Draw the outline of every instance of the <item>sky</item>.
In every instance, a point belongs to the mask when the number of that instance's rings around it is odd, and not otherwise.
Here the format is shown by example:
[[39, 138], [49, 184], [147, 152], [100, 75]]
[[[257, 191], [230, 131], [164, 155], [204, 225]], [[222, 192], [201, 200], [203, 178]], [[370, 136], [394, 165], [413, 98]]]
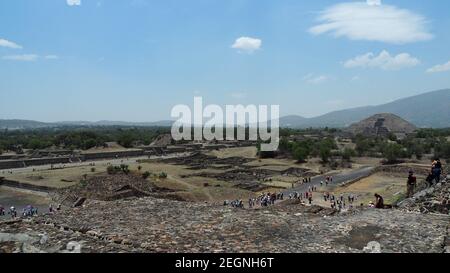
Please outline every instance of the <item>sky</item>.
[[382, 104], [401, 98], [450, 87], [450, 1], [434, 0], [381, 0], [341, 1], [321, 0], [309, 1], [287, 0], [94, 0], [1, 0], [0, 5], [0, 119], [29, 119], [43, 121], [96, 121], [100, 120], [153, 121], [170, 119], [171, 108], [178, 104], [193, 105], [194, 96], [202, 96], [205, 104], [233, 104], [280, 105], [281, 115], [297, 115], [312, 117], [336, 110], [361, 106]]

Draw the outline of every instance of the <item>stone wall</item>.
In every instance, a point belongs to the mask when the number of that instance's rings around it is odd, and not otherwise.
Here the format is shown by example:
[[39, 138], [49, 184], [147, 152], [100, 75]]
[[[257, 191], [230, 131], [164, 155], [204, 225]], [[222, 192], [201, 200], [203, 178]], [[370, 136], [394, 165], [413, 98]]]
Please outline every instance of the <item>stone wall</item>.
[[22, 189], [40, 192], [44, 192], [47, 193], [53, 190], [52, 188], [46, 186], [42, 186], [25, 183], [20, 182], [6, 179], [2, 178], [4, 179], [0, 179], [0, 186], [5, 186], [9, 187]]
[[34, 159], [14, 160], [10, 160], [0, 161], [0, 170], [5, 169], [9, 169], [22, 168], [32, 166], [46, 165], [55, 164], [66, 164], [71, 163], [72, 158], [68, 157], [56, 157], [54, 158], [44, 158]]
[[113, 152], [109, 152], [89, 153], [82, 153], [81, 156], [83, 161], [93, 160], [106, 159], [120, 158], [129, 157], [134, 157], [143, 156], [144, 154], [144, 150], [140, 149], [138, 150], [121, 151]]

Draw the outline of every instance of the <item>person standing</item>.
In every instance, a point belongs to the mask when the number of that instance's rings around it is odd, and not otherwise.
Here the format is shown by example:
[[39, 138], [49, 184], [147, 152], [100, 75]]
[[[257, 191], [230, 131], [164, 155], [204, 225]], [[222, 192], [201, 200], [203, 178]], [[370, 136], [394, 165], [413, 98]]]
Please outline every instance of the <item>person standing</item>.
[[414, 194], [415, 188], [417, 183], [417, 179], [414, 175], [414, 171], [413, 173], [412, 169], [409, 173], [409, 174], [407, 182], [407, 198], [411, 198]]
[[432, 172], [436, 183], [439, 183], [440, 181], [440, 177], [442, 173], [442, 165], [439, 158], [433, 164], [432, 168]]
[[380, 209], [384, 209], [384, 200], [382, 196], [376, 193], [375, 195], [374, 195], [376, 199], [375, 204], [375, 208]]

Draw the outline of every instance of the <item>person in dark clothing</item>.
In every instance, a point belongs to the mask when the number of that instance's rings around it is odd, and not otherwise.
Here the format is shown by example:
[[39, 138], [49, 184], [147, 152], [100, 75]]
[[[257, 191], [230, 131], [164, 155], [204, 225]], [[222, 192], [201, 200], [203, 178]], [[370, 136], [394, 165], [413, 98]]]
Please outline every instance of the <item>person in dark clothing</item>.
[[426, 183], [427, 182], [429, 187], [431, 187], [433, 184], [434, 179], [435, 181], [435, 177], [433, 173], [431, 172], [430, 172], [427, 177], [426, 179]]
[[414, 191], [417, 183], [417, 179], [414, 175], [413, 171], [410, 171], [409, 174], [407, 182], [407, 198], [411, 198], [414, 194]]
[[382, 196], [378, 194], [376, 194], [374, 195], [376, 199], [375, 204], [375, 208], [380, 209], [384, 209], [384, 200]]
[[438, 160], [437, 158], [435, 168], [442, 169], [442, 164], [439, 158]]
[[440, 182], [440, 178], [442, 173], [442, 165], [439, 158], [435, 160], [437, 161], [433, 162], [432, 171], [434, 178], [433, 180], [435, 180], [437, 184], [438, 183]]

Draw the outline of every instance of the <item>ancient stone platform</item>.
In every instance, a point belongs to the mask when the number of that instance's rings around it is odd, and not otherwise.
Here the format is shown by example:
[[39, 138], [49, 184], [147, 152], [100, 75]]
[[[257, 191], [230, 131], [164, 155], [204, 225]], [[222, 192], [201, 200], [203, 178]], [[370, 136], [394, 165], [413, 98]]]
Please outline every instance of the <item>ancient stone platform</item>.
[[[450, 219], [448, 215], [428, 213], [424, 214], [397, 209], [389, 210], [363, 209], [344, 214], [337, 214], [330, 210], [293, 204], [272, 207], [267, 209], [244, 210], [214, 205], [182, 202], [146, 197], [146, 198], [108, 202], [98, 201], [88, 201], [83, 207], [63, 211], [51, 216], [42, 216], [29, 221], [24, 220], [0, 224], [0, 251], [7, 252], [67, 252], [75, 245], [81, 245], [81, 252], [230, 252], [274, 252], [278, 253], [291, 252], [297, 253], [310, 252], [423, 252], [445, 253]], [[17, 239], [12, 241], [11, 236]]]

